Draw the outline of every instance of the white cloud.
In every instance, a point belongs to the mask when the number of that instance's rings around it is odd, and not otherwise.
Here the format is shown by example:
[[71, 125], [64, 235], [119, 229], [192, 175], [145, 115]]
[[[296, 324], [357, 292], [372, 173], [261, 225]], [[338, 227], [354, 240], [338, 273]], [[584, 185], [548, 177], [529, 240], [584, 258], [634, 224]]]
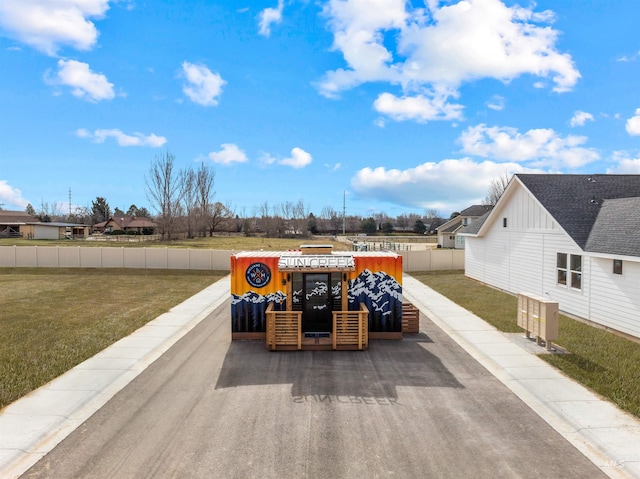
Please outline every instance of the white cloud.
[[[390, 202], [413, 208], [433, 208], [454, 210], [481, 202], [486, 195], [492, 180], [506, 173], [540, 172], [540, 170], [527, 168], [517, 163], [501, 163], [490, 161], [476, 162], [469, 158], [449, 159], [438, 162], [427, 162], [406, 170], [379, 168], [365, 168], [358, 171], [351, 181], [354, 191], [361, 197]], [[440, 198], [436, 203], [431, 198]]]
[[551, 129], [532, 129], [523, 134], [514, 128], [506, 127], [488, 127], [482, 123], [464, 131], [459, 138], [463, 152], [474, 156], [487, 157], [500, 161], [530, 162], [532, 166], [559, 168], [563, 167], [576, 168], [583, 166], [600, 158], [599, 154], [593, 149], [581, 147], [588, 139], [583, 136], [570, 135], [563, 137]]
[[96, 129], [93, 133], [86, 129], [82, 128], [76, 130], [76, 136], [83, 138], [91, 138], [96, 143], [103, 143], [109, 138], [114, 138], [119, 146], [127, 147], [130, 146], [146, 146], [155, 148], [163, 146], [167, 141], [165, 137], [159, 136], [154, 134], [146, 135], [137, 132], [132, 135], [128, 135], [117, 129]]
[[187, 82], [183, 87], [183, 92], [195, 103], [205, 106], [216, 106], [218, 103], [218, 98], [222, 92], [222, 88], [226, 83], [218, 73], [213, 73], [205, 65], [196, 65], [185, 61], [182, 65], [183, 72]]
[[640, 158], [631, 158], [627, 157], [625, 153], [621, 152], [615, 152], [612, 159], [618, 163], [614, 168], [609, 168], [606, 173], [613, 174], [640, 174]]
[[284, 0], [279, 0], [276, 8], [265, 8], [259, 15], [259, 34], [260, 34], [266, 37], [269, 37], [271, 33], [271, 24], [279, 24], [282, 20], [282, 16], [284, 4]]
[[399, 98], [389, 93], [383, 93], [378, 96], [374, 103], [375, 110], [388, 116], [396, 121], [411, 120], [422, 122], [437, 120], [448, 120], [461, 119], [463, 106], [458, 104], [451, 104], [446, 102], [447, 96], [443, 95], [431, 98], [426, 97], [422, 95], [412, 96], [405, 96]]
[[640, 135], [640, 108], [635, 110], [635, 115], [627, 120], [626, 125], [626, 130], [628, 134], [632, 136], [636, 136]]
[[584, 126], [587, 121], [594, 121], [593, 115], [587, 112], [582, 111], [578, 110], [574, 114], [569, 123], [571, 127]]
[[0, 180], [0, 201], [3, 205], [2, 208], [7, 209], [14, 209], [12, 208], [24, 209], [27, 205], [30, 202], [23, 198], [20, 190], [9, 185], [6, 180]]
[[632, 62], [637, 60], [640, 56], [640, 51], [639, 51], [634, 54], [630, 56], [624, 55], [621, 56], [617, 58], [616, 59], [617, 62]]
[[380, 128], [385, 128], [386, 124], [385, 119], [384, 117], [378, 117], [378, 118], [374, 120], [374, 125]]
[[234, 163], [243, 163], [249, 160], [248, 159], [244, 151], [239, 148], [236, 144], [226, 143], [221, 145], [221, 150], [217, 152], [212, 152], [208, 155], [210, 159], [216, 163], [227, 165]]
[[309, 153], [298, 147], [294, 147], [291, 151], [291, 157], [280, 160], [278, 163], [282, 165], [290, 166], [296, 169], [304, 168], [304, 167], [309, 165], [312, 161], [312, 157]]
[[329, 97], [337, 96], [342, 91], [369, 81], [399, 81], [401, 78], [398, 71], [391, 67], [392, 55], [383, 44], [383, 30], [400, 30], [406, 26], [407, 16], [404, 0], [390, 0], [382, 2], [375, 0], [358, 0], [352, 1], [330, 0], [323, 9], [324, 14], [329, 17], [329, 25], [334, 35], [333, 49], [341, 52], [349, 68], [327, 72], [325, 78], [319, 85], [320, 93]]
[[113, 84], [108, 81], [105, 75], [92, 72], [88, 64], [74, 60], [61, 60], [58, 61], [58, 70], [55, 77], [47, 79], [49, 83], [71, 87], [71, 93], [78, 98], [93, 102], [113, 99], [115, 96]]
[[333, 49], [341, 52], [347, 67], [327, 72], [318, 86], [320, 93], [328, 97], [337, 97], [341, 92], [367, 82], [386, 82], [401, 86], [404, 97], [420, 96], [433, 99], [438, 96], [424, 92], [434, 91], [457, 97], [459, 88], [463, 83], [485, 78], [493, 78], [506, 83], [524, 74], [552, 80], [556, 92], [571, 90], [580, 76], [569, 54], [560, 53], [556, 48], [557, 31], [549, 26], [554, 17], [551, 11], [534, 12], [532, 8], [508, 7], [499, 0], [462, 0], [455, 3], [428, 1], [425, 8], [412, 8], [411, 3], [404, 0], [329, 0], [323, 12], [329, 18], [328, 25], [334, 36]]
[[277, 162], [277, 158], [276, 158], [270, 154], [265, 152], [263, 152], [259, 158], [258, 160], [261, 164], [266, 165], [271, 165], [276, 163]]
[[493, 110], [497, 111], [501, 111], [504, 109], [505, 105], [505, 99], [503, 96], [499, 95], [494, 95], [487, 103], [487, 107]]
[[1, 0], [0, 5], [0, 26], [13, 38], [53, 57], [63, 45], [85, 51], [91, 49], [97, 41], [98, 32], [94, 24], [90, 19], [101, 19], [109, 8], [110, 0]]

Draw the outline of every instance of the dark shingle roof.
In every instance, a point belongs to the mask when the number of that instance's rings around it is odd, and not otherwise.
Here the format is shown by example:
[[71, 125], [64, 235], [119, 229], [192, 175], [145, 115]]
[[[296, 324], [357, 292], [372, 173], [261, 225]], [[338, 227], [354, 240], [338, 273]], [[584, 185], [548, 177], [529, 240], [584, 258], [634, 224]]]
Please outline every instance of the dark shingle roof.
[[476, 219], [467, 226], [458, 233], [465, 234], [477, 234], [491, 212], [491, 209], [484, 214]]
[[441, 233], [454, 233], [457, 229], [461, 227], [462, 223], [462, 216], [457, 216], [448, 222], [444, 224], [437, 228], [437, 231]]
[[[516, 174], [517, 177], [559, 224], [580, 247], [585, 251], [589, 237], [604, 204], [604, 200], [626, 198], [640, 197], [640, 175], [610, 175], [606, 174], [580, 175], [520, 174]], [[640, 256], [640, 246], [636, 246], [633, 256]], [[609, 208], [604, 213], [608, 214]], [[622, 238], [621, 241], [629, 241]]]
[[640, 256], [640, 197], [628, 198], [604, 200], [586, 245], [585, 251], [609, 254], [616, 254], [628, 256]]
[[470, 217], [480, 217], [493, 208], [491, 205], [473, 205], [461, 211], [460, 214], [461, 216]]

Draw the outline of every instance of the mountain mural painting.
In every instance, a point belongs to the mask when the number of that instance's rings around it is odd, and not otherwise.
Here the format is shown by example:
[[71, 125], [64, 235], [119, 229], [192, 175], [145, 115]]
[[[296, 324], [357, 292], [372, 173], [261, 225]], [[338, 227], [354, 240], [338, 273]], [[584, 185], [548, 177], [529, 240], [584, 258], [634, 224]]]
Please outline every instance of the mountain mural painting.
[[402, 330], [402, 287], [395, 279], [384, 272], [373, 273], [366, 269], [350, 282], [348, 295], [349, 309], [353, 311], [358, 310], [361, 304], [365, 304], [369, 311], [369, 332], [396, 332]]
[[372, 252], [304, 253], [300, 251], [281, 252], [242, 252], [231, 256], [231, 319], [232, 339], [258, 339], [267, 333], [267, 309], [271, 303], [274, 311], [291, 311], [301, 315], [301, 333], [322, 331], [330, 335], [333, 331], [332, 312], [347, 311], [360, 311], [363, 304], [368, 310], [368, 332], [381, 334], [380, 338], [402, 338], [402, 257], [392, 252]]

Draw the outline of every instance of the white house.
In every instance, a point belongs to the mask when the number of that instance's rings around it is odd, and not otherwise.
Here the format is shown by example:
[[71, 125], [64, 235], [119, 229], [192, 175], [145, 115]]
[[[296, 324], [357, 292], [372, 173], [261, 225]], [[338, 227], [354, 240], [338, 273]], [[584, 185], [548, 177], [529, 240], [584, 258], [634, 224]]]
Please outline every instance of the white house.
[[492, 206], [488, 205], [473, 205], [460, 212], [460, 215], [453, 218], [440, 226], [436, 228], [438, 245], [442, 248], [446, 248], [465, 249], [465, 238], [458, 235], [458, 232], [491, 210]]
[[558, 301], [561, 311], [636, 337], [640, 337], [640, 175], [567, 175], [515, 174], [492, 212], [458, 233], [466, 238], [465, 274], [469, 277], [513, 293], [529, 293]]

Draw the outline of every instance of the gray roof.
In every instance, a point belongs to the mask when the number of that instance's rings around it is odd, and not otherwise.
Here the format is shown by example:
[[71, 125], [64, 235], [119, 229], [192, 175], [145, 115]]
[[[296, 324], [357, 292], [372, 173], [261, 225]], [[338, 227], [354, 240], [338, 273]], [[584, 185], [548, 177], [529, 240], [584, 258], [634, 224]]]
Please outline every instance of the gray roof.
[[[517, 177], [568, 234], [583, 250], [587, 250], [587, 244], [597, 219], [603, 224], [621, 225], [605, 217], [611, 214], [619, 215], [622, 209], [622, 203], [618, 206], [614, 205], [603, 208], [605, 200], [640, 197], [640, 175], [616, 175], [600, 174], [588, 175], [516, 174]], [[620, 241], [629, 243], [630, 252], [625, 254], [640, 257], [640, 244], [620, 235]], [[606, 246], [602, 239], [594, 240], [600, 249]], [[606, 254], [611, 251], [598, 251]], [[634, 214], [638, 217], [638, 208]], [[603, 227], [598, 226], [598, 232]], [[601, 211], [603, 215], [599, 218]]]
[[461, 216], [470, 217], [480, 217], [493, 208], [493, 206], [489, 205], [473, 205], [461, 211], [460, 214]]
[[591, 252], [632, 256], [640, 256], [640, 197], [613, 199], [604, 200], [603, 202], [588, 239], [585, 250]]
[[460, 231], [460, 234], [477, 234], [491, 212], [491, 208], [490, 210], [472, 222]]
[[438, 232], [443, 233], [454, 233], [457, 229], [461, 227], [462, 223], [462, 216], [457, 216], [451, 220], [437, 228], [436, 228]]

